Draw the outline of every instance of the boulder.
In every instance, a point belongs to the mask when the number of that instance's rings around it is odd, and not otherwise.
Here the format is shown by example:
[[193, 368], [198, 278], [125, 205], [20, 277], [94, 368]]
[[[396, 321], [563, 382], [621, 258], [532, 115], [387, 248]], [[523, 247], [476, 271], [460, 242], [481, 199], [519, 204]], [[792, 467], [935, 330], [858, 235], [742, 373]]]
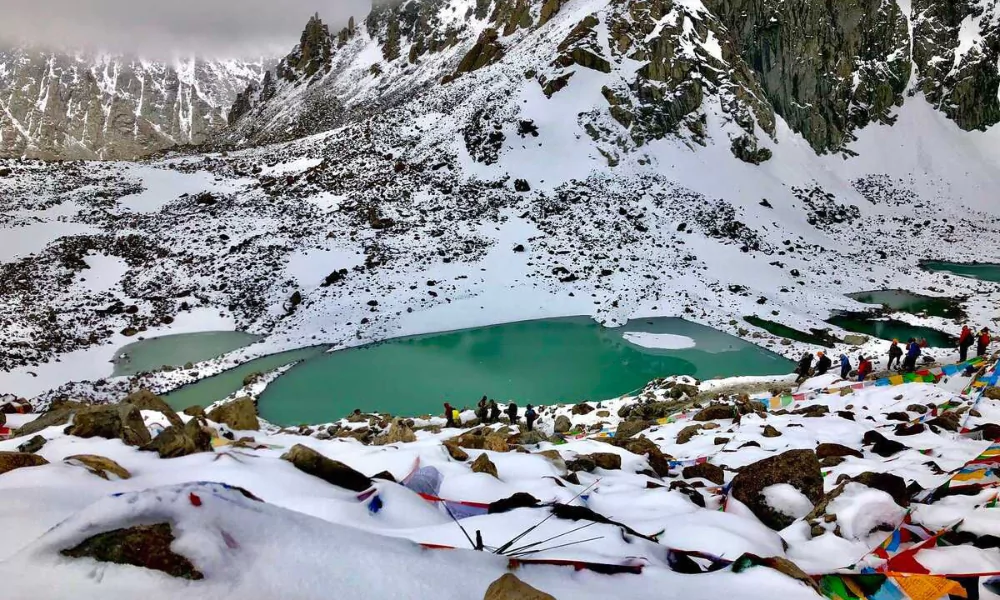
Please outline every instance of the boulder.
[[594, 460], [589, 455], [580, 455], [571, 460], [566, 460], [565, 462], [567, 470], [571, 472], [583, 471], [588, 472], [592, 472], [597, 466]]
[[288, 461], [301, 471], [319, 478], [333, 485], [357, 492], [366, 491], [372, 484], [368, 477], [345, 464], [328, 458], [316, 451], [300, 444], [296, 444], [289, 451], [282, 455], [281, 459]]
[[517, 492], [509, 497], [489, 503], [488, 514], [495, 514], [507, 512], [518, 508], [533, 507], [537, 507], [540, 502], [536, 497], [524, 492]]
[[560, 415], [555, 419], [554, 428], [555, 433], [565, 433], [571, 430], [572, 424], [570, 420], [566, 415]]
[[903, 437], [916, 435], [925, 431], [927, 427], [922, 423], [898, 423], [893, 430], [894, 435]]
[[525, 583], [511, 573], [506, 573], [489, 585], [485, 594], [483, 600], [555, 600], [554, 597], [531, 586]]
[[507, 440], [508, 444], [515, 443], [519, 445], [536, 445], [548, 439], [544, 434], [536, 430], [530, 431], [523, 431], [512, 438]]
[[483, 440], [483, 449], [496, 452], [509, 452], [511, 448], [508, 442], [508, 434], [498, 431], [485, 436]]
[[660, 477], [668, 477], [670, 470], [669, 462], [673, 458], [664, 454], [655, 443], [644, 437], [620, 439], [616, 436], [613, 440], [614, 445], [624, 449], [636, 455], [645, 456], [652, 470]]
[[960, 418], [955, 412], [946, 412], [925, 422], [928, 427], [938, 427], [953, 432], [957, 432], [960, 427]]
[[995, 440], [1000, 439], [1000, 425], [993, 423], [988, 423], [984, 424], [978, 425], [970, 430], [970, 433], [977, 433], [981, 435], [982, 439], [987, 440]]
[[150, 442], [150, 435], [137, 408], [128, 404], [116, 404], [96, 406], [78, 411], [73, 418], [73, 423], [65, 430], [66, 434], [84, 438], [100, 437], [107, 439], [120, 439], [128, 445], [141, 446]]
[[722, 485], [725, 479], [724, 470], [719, 466], [706, 462], [695, 465], [686, 467], [682, 470], [682, 476], [687, 479], [698, 478], [704, 478], [718, 485]]
[[596, 452], [589, 455], [597, 467], [608, 470], [621, 470], [622, 460], [620, 455], [613, 453]]
[[1000, 400], [1000, 387], [994, 386], [990, 386], [985, 388], [983, 392], [983, 396], [989, 399], [994, 400]]
[[256, 408], [251, 398], [243, 397], [217, 407], [207, 413], [208, 418], [215, 422], [224, 424], [235, 430], [258, 430], [260, 426], [257, 417]]
[[817, 446], [815, 451], [818, 458], [822, 459], [830, 457], [843, 457], [850, 456], [858, 458], [863, 458], [863, 453], [859, 451], [837, 443], [822, 443]]
[[90, 405], [86, 405], [76, 402], [65, 402], [51, 408], [34, 420], [27, 423], [20, 427], [16, 433], [18, 437], [37, 433], [51, 426], [62, 425], [68, 422], [73, 415], [78, 411], [87, 409]]
[[927, 406], [920, 404], [911, 404], [906, 407], [907, 411], [915, 412], [921, 414], [925, 414], [928, 410]]
[[620, 422], [616, 430], [614, 438], [616, 440], [626, 439], [655, 425], [657, 422], [650, 420], [637, 420], [633, 419]]
[[205, 413], [204, 408], [199, 405], [194, 405], [183, 409], [181, 412], [186, 415], [194, 417], [206, 417]]
[[880, 433], [871, 429], [863, 435], [863, 445], [872, 445], [872, 452], [886, 458], [904, 450], [910, 449], [909, 447], [897, 441], [888, 439]]
[[586, 403], [580, 403], [572, 406], [571, 413], [574, 415], [585, 415], [590, 413], [595, 410], [593, 407]]
[[114, 530], [89, 537], [73, 548], [62, 550], [61, 555], [74, 558], [91, 558], [98, 561], [140, 567], [160, 571], [173, 577], [194, 580], [202, 580], [203, 576], [188, 559], [173, 552], [170, 547], [174, 539], [170, 525], [165, 523], [150, 525], [143, 525]]
[[389, 431], [385, 434], [376, 438], [373, 444], [378, 445], [384, 445], [398, 443], [408, 443], [417, 441], [416, 436], [412, 429], [402, 420], [397, 418], [393, 420]]
[[890, 473], [865, 472], [852, 478], [853, 481], [860, 483], [874, 489], [880, 490], [889, 494], [898, 505], [905, 507], [909, 506], [910, 497], [905, 480], [898, 476]]
[[468, 460], [469, 458], [468, 454], [457, 445], [453, 443], [446, 442], [442, 444], [451, 458], [463, 462]]
[[49, 464], [46, 459], [36, 454], [20, 452], [0, 452], [0, 475], [21, 468], [39, 466]]
[[43, 437], [39, 435], [32, 436], [32, 438], [18, 446], [18, 452], [31, 453], [35, 453], [43, 447], [47, 440]]
[[117, 479], [129, 479], [131, 476], [129, 472], [116, 462], [105, 457], [94, 455], [75, 455], [64, 458], [64, 461], [72, 465], [77, 465], [86, 468], [89, 472], [106, 480], [111, 480], [110, 475]]
[[142, 450], [157, 452], [160, 458], [176, 458], [202, 452], [213, 452], [211, 437], [202, 426], [198, 418], [193, 418], [180, 429], [173, 426], [168, 427], [149, 443], [143, 446]]
[[161, 397], [154, 394], [149, 389], [143, 389], [129, 395], [121, 402], [130, 404], [141, 410], [146, 410], [157, 411], [164, 415], [171, 426], [182, 428], [184, 423], [175, 412]]
[[794, 410], [789, 414], [801, 415], [805, 417], [818, 418], [826, 415], [829, 413], [829, 409], [826, 405], [816, 404]]
[[868, 342], [868, 337], [863, 335], [853, 334], [848, 334], [843, 337], [843, 342], [848, 345], [855, 346], [860, 346]]
[[717, 404], [706, 407], [694, 415], [692, 419], [696, 421], [709, 421], [719, 419], [732, 419], [737, 416], [737, 412], [734, 406], [726, 404]]
[[730, 493], [736, 499], [744, 504], [766, 525], [776, 530], [784, 529], [793, 522], [794, 518], [772, 508], [768, 505], [762, 492], [767, 487], [781, 483], [789, 484], [796, 488], [815, 505], [823, 496], [823, 481], [817, 454], [811, 450], [791, 450], [776, 456], [770, 457], [743, 467], [733, 480]]
[[473, 472], [480, 473], [484, 473], [492, 476], [495, 478], [499, 478], [497, 469], [494, 463], [489, 458], [486, 453], [482, 453], [472, 464], [471, 467]]
[[770, 438], [779, 437], [783, 434], [771, 425], [766, 425], [764, 428], [762, 433], [763, 437]]
[[703, 426], [699, 424], [695, 424], [684, 427], [678, 434], [676, 438], [676, 444], [685, 444], [691, 440], [697, 433], [703, 429]]

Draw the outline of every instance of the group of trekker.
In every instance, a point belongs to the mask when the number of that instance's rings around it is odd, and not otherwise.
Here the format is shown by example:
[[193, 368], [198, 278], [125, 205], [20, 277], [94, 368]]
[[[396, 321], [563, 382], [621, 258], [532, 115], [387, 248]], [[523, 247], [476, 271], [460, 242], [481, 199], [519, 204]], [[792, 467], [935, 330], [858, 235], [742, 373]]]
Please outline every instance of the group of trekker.
[[[484, 395], [477, 405], [476, 414], [481, 424], [494, 424], [500, 422], [501, 414], [506, 414], [511, 424], [518, 424], [518, 405], [512, 401], [503, 412], [496, 402]], [[461, 424], [460, 411], [445, 401], [444, 408], [447, 427], [456, 427]], [[527, 430], [531, 432], [538, 416], [532, 405], [528, 403], [524, 414]]]
[[[909, 373], [915, 371], [917, 359], [922, 355], [922, 348], [927, 346], [926, 340], [918, 341], [914, 338], [910, 338], [903, 349], [900, 345], [898, 339], [893, 339], [888, 351], [888, 360], [887, 369], [892, 370], [895, 364], [896, 370]], [[978, 356], [984, 356], [991, 341], [990, 329], [983, 327], [977, 335], [967, 326], [963, 326], [958, 343], [960, 362], [967, 361], [969, 348], [975, 343]], [[811, 376], [825, 375], [832, 368], [832, 360], [823, 352], [816, 352], [817, 360], [813, 368], [813, 355], [807, 352], [799, 362], [795, 372], [798, 376], [797, 383], [803, 381]], [[874, 371], [874, 365], [871, 359], [862, 355], [858, 356], [857, 381], [863, 381]], [[839, 362], [841, 379], [847, 380], [852, 370], [851, 361], [846, 354], [840, 354]]]

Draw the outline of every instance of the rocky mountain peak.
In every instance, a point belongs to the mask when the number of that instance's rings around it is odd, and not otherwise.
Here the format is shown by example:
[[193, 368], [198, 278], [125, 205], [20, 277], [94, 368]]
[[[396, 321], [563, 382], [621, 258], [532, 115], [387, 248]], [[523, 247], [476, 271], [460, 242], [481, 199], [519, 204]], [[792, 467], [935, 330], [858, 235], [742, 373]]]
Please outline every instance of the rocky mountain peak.
[[299, 45], [280, 63], [276, 69], [277, 75], [288, 81], [314, 77], [318, 74], [324, 74], [329, 71], [333, 52], [334, 42], [327, 25], [323, 23], [317, 13], [307, 23], [300, 39]]

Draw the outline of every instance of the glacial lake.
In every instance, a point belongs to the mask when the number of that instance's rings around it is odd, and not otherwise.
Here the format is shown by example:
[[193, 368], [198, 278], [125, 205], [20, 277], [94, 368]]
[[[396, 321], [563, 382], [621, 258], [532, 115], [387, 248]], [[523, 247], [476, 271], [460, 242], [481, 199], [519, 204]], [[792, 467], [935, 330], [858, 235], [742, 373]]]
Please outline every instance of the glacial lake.
[[941, 261], [923, 261], [919, 264], [924, 270], [935, 272], [946, 272], [954, 275], [994, 282], [1000, 282], [1000, 264], [992, 263], [960, 263]]
[[[705, 379], [720, 376], [789, 374], [795, 365], [779, 355], [719, 331], [680, 319], [638, 319], [617, 330], [603, 327], [588, 317], [528, 321], [396, 339], [325, 354], [303, 361], [272, 383], [259, 398], [259, 411], [264, 419], [283, 425], [326, 422], [346, 415], [356, 408], [402, 415], [439, 414], [445, 400], [457, 407], [473, 407], [484, 394], [501, 402], [516, 401], [520, 406], [609, 399], [638, 389], [657, 377], [685, 374]], [[648, 345], [655, 343], [672, 348], [647, 348], [629, 339]]]
[[155, 371], [167, 366], [178, 368], [189, 362], [196, 363], [214, 358], [251, 344], [261, 339], [261, 336], [235, 331], [219, 331], [168, 335], [136, 341], [119, 349], [115, 355], [113, 376], [127, 376], [149, 371]]

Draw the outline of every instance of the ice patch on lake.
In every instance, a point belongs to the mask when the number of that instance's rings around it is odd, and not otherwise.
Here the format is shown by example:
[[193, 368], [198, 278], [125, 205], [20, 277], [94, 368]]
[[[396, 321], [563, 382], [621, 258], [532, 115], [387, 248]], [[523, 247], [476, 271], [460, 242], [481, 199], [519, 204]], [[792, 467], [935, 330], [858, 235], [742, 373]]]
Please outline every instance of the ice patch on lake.
[[693, 348], [696, 347], [695, 340], [686, 336], [671, 334], [640, 332], [627, 332], [623, 334], [623, 338], [630, 343], [646, 348], [667, 349], [676, 350]]

